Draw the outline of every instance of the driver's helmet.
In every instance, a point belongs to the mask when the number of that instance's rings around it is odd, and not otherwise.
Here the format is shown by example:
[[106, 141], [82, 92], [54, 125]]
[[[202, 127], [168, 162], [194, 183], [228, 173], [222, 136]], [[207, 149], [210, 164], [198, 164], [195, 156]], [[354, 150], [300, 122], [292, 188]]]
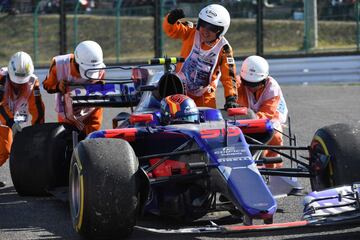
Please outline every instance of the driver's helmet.
[[189, 97], [185, 95], [181, 94], [176, 94], [168, 96], [161, 101], [161, 111], [162, 123], [166, 124], [177, 123], [199, 123], [199, 111], [194, 101]]

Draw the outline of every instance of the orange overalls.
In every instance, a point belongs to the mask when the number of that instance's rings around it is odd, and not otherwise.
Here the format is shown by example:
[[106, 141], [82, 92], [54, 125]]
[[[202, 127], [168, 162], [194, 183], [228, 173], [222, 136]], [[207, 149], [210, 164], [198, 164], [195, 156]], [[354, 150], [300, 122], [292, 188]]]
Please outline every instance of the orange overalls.
[[12, 127], [14, 123], [14, 115], [23, 117], [25, 122], [30, 123], [30, 115], [31, 117], [31, 125], [44, 123], [44, 117], [45, 107], [40, 94], [39, 82], [35, 75], [26, 83], [21, 85], [16, 88], [13, 86], [6, 71], [2, 71], [2, 75], [0, 75], [0, 167], [9, 157], [13, 138]]
[[[236, 68], [233, 56], [233, 52], [230, 46], [225, 39], [217, 39], [215, 45], [220, 41], [226, 41], [227, 44], [224, 44], [219, 52], [214, 54], [218, 54], [217, 60], [215, 64], [207, 90], [200, 96], [196, 96], [188, 91], [185, 93], [194, 100], [197, 106], [203, 106], [216, 108], [216, 92], [219, 76], [224, 88], [224, 94], [225, 98], [229, 96], [237, 96], [236, 76], [235, 78]], [[169, 24], [167, 19], [168, 14], [163, 21], [163, 28], [165, 32], [170, 38], [177, 39], [182, 39], [182, 46], [180, 56], [185, 58], [186, 60], [192, 52], [196, 44], [196, 35], [198, 31], [191, 24], [182, 23], [178, 21], [174, 24]], [[200, 44], [201, 51], [207, 51], [213, 48], [203, 43]], [[182, 70], [182, 65], [180, 62], [175, 69], [178, 73]]]
[[[250, 108], [255, 112], [258, 118], [266, 118], [271, 120], [277, 130], [282, 131], [282, 126], [286, 121], [288, 110], [280, 87], [276, 80], [271, 77], [269, 77], [265, 85], [259, 89], [254, 93], [250, 92], [244, 84], [241, 84], [241, 81], [238, 77], [238, 99], [237, 103], [241, 106]], [[276, 131], [268, 144], [271, 145], [283, 145], [282, 134]], [[275, 157], [279, 155], [273, 151], [265, 150], [263, 154], [266, 157]], [[267, 164], [266, 167], [274, 167], [279, 166], [282, 164], [277, 165]]]
[[[58, 121], [67, 123], [72, 125], [76, 125], [71, 120], [66, 119], [64, 111], [65, 111], [63, 103], [61, 103], [61, 96], [63, 96], [60, 92], [58, 85], [61, 80], [66, 80], [70, 82], [82, 81], [83, 80], [80, 75], [80, 73], [73, 54], [69, 54], [65, 55], [61, 55], [54, 58], [48, 74], [43, 82], [43, 86], [46, 91], [51, 94], [56, 92], [57, 96], [56, 110], [58, 113]], [[84, 128], [78, 130], [82, 130], [86, 135], [92, 132], [100, 129], [102, 121], [103, 115], [103, 108], [89, 108], [77, 107], [72, 109], [76, 114], [78, 119], [84, 124]], [[102, 78], [105, 76], [102, 74]], [[80, 113], [82, 114], [80, 118]]]

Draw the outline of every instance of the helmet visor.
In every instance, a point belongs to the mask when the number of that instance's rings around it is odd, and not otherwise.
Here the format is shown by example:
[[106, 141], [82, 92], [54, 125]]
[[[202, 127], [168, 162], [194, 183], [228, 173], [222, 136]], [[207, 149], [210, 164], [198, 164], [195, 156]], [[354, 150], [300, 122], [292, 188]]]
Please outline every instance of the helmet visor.
[[199, 114], [194, 114], [192, 115], [183, 116], [180, 118], [176, 118], [170, 119], [170, 122], [174, 124], [185, 123], [195, 123], [199, 122]]
[[206, 29], [214, 33], [217, 33], [222, 31], [223, 29], [223, 27], [217, 26], [207, 22], [199, 18], [198, 23], [198, 27], [201, 27]]
[[189, 122], [198, 122], [199, 120], [199, 116], [197, 113], [196, 115], [191, 115], [185, 116], [181, 119], [184, 121]]
[[14, 70], [10, 71], [12, 70], [9, 71], [9, 76], [11, 81], [16, 84], [23, 84], [29, 82], [30, 78], [34, 75], [26, 73], [16, 72]]
[[103, 68], [107, 66], [103, 63], [100, 63], [100, 64], [93, 66], [91, 66], [83, 64], [79, 64], [79, 69], [81, 77], [85, 79], [98, 79], [100, 78], [100, 74], [102, 70], [100, 69], [97, 70], [97, 68]]
[[248, 81], [241, 77], [241, 81], [245, 86], [253, 88], [257, 87], [261, 85], [265, 84], [265, 80], [267, 79], [262, 80], [258, 82], [252, 82]]

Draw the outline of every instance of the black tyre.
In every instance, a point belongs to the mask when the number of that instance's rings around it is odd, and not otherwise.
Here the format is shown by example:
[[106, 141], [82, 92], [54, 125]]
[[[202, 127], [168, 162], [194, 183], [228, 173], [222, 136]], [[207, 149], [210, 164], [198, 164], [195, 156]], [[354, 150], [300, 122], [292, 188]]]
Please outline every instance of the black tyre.
[[310, 148], [310, 170], [313, 175], [310, 180], [312, 189], [315, 190], [320, 190], [331, 187], [340, 185], [351, 184], [356, 181], [360, 180], [359, 170], [360, 168], [360, 125], [355, 126], [351, 126], [347, 124], [336, 124], [328, 126], [318, 129], [312, 140]]
[[15, 135], [11, 150], [10, 161], [10, 172], [14, 186], [19, 195], [26, 196], [39, 196], [48, 195], [48, 190], [58, 186], [63, 186], [68, 184], [68, 178], [72, 147], [72, 131], [75, 129], [71, 126], [58, 123], [46, 123], [23, 128], [22, 130]]
[[121, 139], [100, 139], [88, 139], [81, 141], [74, 151], [71, 162], [69, 191], [71, 216], [75, 230], [87, 239], [115, 239], [130, 235], [136, 222], [139, 202], [139, 179], [138, 172], [139, 166], [137, 158], [132, 148], [129, 143]]

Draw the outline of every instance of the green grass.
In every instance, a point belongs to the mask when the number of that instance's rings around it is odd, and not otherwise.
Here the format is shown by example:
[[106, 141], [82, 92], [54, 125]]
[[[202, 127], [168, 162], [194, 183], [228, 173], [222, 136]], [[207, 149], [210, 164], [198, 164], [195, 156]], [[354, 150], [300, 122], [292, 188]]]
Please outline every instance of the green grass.
[[[154, 56], [154, 21], [152, 17], [121, 17], [120, 32], [120, 63], [144, 61]], [[32, 14], [11, 16], [0, 14], [0, 21], [2, 46], [0, 50], [0, 66], [6, 65], [11, 55], [17, 51], [27, 51], [35, 60], [34, 37], [34, 18]], [[264, 25], [264, 49], [266, 54], [298, 53], [303, 52], [304, 26], [302, 21], [283, 20], [265, 20]], [[78, 41], [90, 39], [99, 42], [103, 49], [106, 64], [116, 63], [116, 18], [112, 16], [78, 15]], [[356, 51], [356, 22], [326, 22], [320, 21], [318, 28], [318, 48], [311, 50], [315, 52], [338, 51]], [[48, 66], [53, 56], [59, 54], [59, 20], [58, 15], [47, 14], [49, 15], [39, 15], [38, 22], [38, 50], [36, 54], [37, 66]], [[256, 24], [254, 19], [233, 19], [226, 37], [233, 47], [235, 56], [243, 57], [256, 52]], [[179, 54], [181, 41], [172, 40], [164, 36], [163, 41], [163, 54], [174, 56]], [[72, 15], [67, 15], [67, 52], [72, 52], [75, 44], [74, 25], [74, 19]]]

